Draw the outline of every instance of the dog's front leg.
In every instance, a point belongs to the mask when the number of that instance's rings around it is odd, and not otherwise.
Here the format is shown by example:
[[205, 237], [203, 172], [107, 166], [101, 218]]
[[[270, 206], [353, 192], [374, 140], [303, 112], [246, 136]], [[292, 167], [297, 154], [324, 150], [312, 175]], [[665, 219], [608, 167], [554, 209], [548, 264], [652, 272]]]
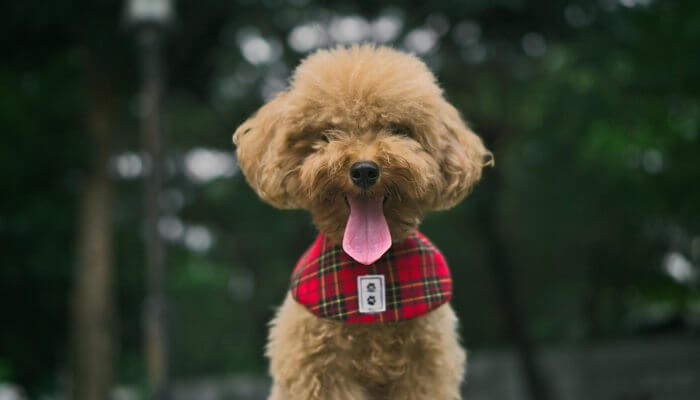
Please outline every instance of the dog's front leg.
[[333, 339], [338, 337], [338, 325], [320, 320], [288, 296], [272, 321], [267, 348], [267, 355], [270, 360], [270, 372], [273, 378], [273, 387], [269, 399], [274, 400], [370, 400], [363, 387], [353, 374], [349, 363], [337, 354]]
[[362, 387], [349, 381], [336, 381], [330, 380], [326, 382], [318, 382], [298, 380], [291, 383], [292, 388], [288, 387], [278, 383], [274, 383], [268, 400], [368, 400], [370, 399]]
[[413, 356], [404, 374], [398, 379], [392, 382], [389, 388], [388, 400], [461, 400], [460, 389], [464, 374], [466, 358], [466, 354], [460, 345], [457, 330], [457, 319], [450, 305], [446, 304], [429, 314], [425, 316], [415, 320], [414, 334], [417, 339], [414, 348], [410, 349]]

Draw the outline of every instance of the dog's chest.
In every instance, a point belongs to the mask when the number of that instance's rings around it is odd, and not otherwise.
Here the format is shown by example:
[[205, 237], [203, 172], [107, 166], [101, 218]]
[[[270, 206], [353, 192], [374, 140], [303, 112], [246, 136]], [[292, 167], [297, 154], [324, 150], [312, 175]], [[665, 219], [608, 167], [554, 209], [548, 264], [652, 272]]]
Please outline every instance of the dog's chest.
[[402, 376], [412, 363], [419, 362], [420, 355], [429, 351], [428, 345], [430, 341], [425, 339], [430, 330], [431, 318], [421, 317], [409, 321], [387, 324], [339, 324], [330, 322], [338, 329], [333, 336], [334, 345], [332, 350], [341, 358], [351, 365], [354, 372], [368, 387], [379, 390]]

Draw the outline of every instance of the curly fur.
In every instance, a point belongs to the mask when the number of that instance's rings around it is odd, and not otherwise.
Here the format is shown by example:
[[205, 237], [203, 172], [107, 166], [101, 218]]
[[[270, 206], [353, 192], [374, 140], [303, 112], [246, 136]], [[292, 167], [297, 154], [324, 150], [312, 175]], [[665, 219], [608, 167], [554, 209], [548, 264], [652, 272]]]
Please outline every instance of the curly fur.
[[[362, 194], [384, 196], [384, 211], [393, 241], [401, 240], [415, 230], [426, 212], [452, 207], [466, 196], [492, 158], [479, 137], [468, 128], [455, 108], [445, 100], [434, 76], [417, 57], [388, 48], [364, 45], [319, 51], [305, 59], [295, 71], [288, 89], [264, 106], [236, 130], [234, 137], [240, 166], [250, 185], [263, 200], [278, 208], [302, 208], [309, 211], [317, 228], [333, 240], [340, 243], [349, 213], [346, 196]], [[458, 343], [454, 313], [448, 305], [415, 320], [383, 325], [346, 325], [316, 318], [288, 297], [273, 320], [268, 349], [274, 383], [271, 399], [458, 399], [465, 357]], [[368, 160], [378, 164], [381, 172], [377, 183], [364, 192], [352, 183], [348, 172], [352, 163]]]
[[421, 318], [385, 325], [350, 324], [316, 318], [288, 295], [271, 326], [267, 354], [271, 361], [270, 370], [276, 382], [270, 400], [301, 399], [365, 400], [376, 399], [400, 399], [404, 400], [433, 399], [460, 399], [459, 388], [464, 372], [465, 353], [458, 344], [457, 321], [454, 313], [449, 305], [443, 306]]

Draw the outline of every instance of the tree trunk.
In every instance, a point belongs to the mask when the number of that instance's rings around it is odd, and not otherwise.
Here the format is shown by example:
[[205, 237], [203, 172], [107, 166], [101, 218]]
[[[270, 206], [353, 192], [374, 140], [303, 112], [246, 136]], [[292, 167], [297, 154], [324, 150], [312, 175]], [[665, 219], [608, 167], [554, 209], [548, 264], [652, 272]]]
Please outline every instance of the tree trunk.
[[498, 213], [499, 197], [502, 190], [502, 180], [499, 170], [495, 170], [486, 177], [491, 190], [488, 203], [490, 207], [489, 211], [482, 214], [484, 228], [483, 232], [489, 249], [489, 267], [494, 289], [498, 298], [504, 321], [510, 337], [517, 347], [519, 359], [531, 400], [548, 400], [552, 397], [537, 359], [537, 348], [527, 328], [523, 302], [519, 297], [516, 284], [513, 278], [513, 269], [507, 253], [506, 239], [501, 227], [501, 223]]
[[74, 304], [73, 348], [74, 354], [73, 391], [75, 400], [106, 399], [113, 379], [114, 354], [113, 329], [114, 321], [112, 238], [112, 211], [113, 185], [108, 170], [112, 135], [114, 128], [114, 104], [109, 80], [102, 71], [98, 71], [91, 54], [86, 62], [87, 104], [86, 129], [94, 144], [94, 158], [87, 176], [80, 201], [76, 281], [73, 300]]
[[165, 249], [156, 225], [160, 217], [159, 197], [163, 178], [163, 157], [165, 153], [163, 137], [161, 131], [160, 106], [163, 87], [163, 79], [161, 65], [161, 33], [156, 26], [142, 29], [139, 40], [141, 46], [143, 85], [141, 96], [142, 129], [142, 144], [144, 152], [150, 162], [144, 181], [144, 216], [146, 228], [145, 252], [147, 269], [147, 297], [145, 303], [145, 348], [147, 373], [150, 390], [149, 398], [156, 400], [165, 400], [169, 398], [169, 365], [168, 304], [166, 295], [167, 279], [167, 269]]

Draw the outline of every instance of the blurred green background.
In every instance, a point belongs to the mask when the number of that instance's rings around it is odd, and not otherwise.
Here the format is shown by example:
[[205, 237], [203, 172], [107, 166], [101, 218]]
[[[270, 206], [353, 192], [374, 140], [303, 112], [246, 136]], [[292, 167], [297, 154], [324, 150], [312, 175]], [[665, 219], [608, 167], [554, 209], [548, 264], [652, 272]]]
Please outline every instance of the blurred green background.
[[[700, 2], [692, 0], [491, 0], [410, 2], [282, 0], [175, 1], [171, 23], [162, 29], [162, 130], [167, 146], [158, 231], [166, 243], [170, 393], [174, 399], [262, 399], [267, 389], [263, 353], [268, 321], [285, 295], [292, 266], [316, 233], [303, 211], [278, 211], [260, 202], [238, 172], [230, 136], [238, 124], [283, 87], [296, 64], [313, 49], [368, 40], [417, 53], [433, 69], [447, 95], [495, 154], [496, 163], [468, 199], [452, 210], [428, 216], [421, 228], [447, 256], [457, 285], [453, 305], [459, 315], [464, 343], [473, 356], [465, 391], [470, 399], [686, 399], [700, 391], [700, 294], [698, 290], [700, 235]], [[0, 325], [0, 398], [78, 399], [83, 376], [75, 355], [108, 343], [97, 365], [110, 399], [149, 398], [143, 334], [144, 300], [147, 293], [144, 251], [143, 180], [150, 163], [142, 155], [140, 133], [141, 53], [137, 41], [144, 28], [127, 22], [125, 1], [7, 2], [1, 6], [0, 119], [3, 128], [0, 155]], [[96, 305], [98, 320], [81, 324], [75, 315]]]

